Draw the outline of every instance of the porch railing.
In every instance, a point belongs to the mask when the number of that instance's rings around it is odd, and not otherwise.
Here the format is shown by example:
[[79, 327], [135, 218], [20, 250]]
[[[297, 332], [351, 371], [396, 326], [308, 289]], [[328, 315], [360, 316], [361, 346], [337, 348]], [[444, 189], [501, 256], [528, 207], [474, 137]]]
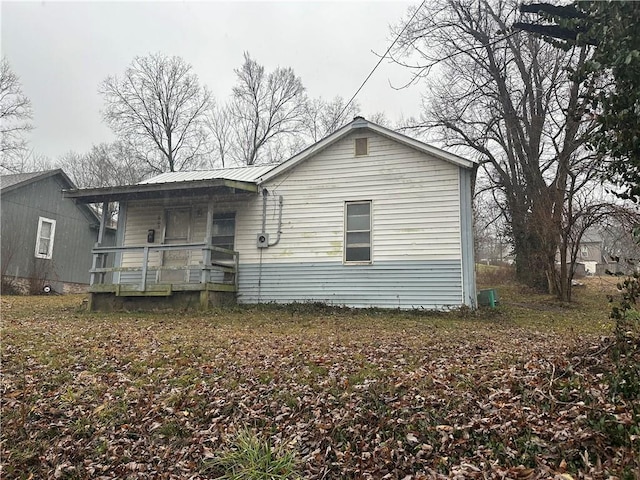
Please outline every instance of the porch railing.
[[[90, 286], [108, 283], [104, 281], [108, 274], [131, 272], [141, 272], [141, 278], [139, 284], [139, 290], [144, 292], [148, 283], [149, 270], [158, 272], [167, 271], [185, 271], [185, 282], [162, 282], [156, 278], [152, 283], [200, 283], [204, 284], [210, 282], [210, 272], [217, 271], [224, 273], [222, 283], [233, 284], [237, 292], [238, 286], [239, 253], [235, 251], [202, 243], [182, 243], [184, 244], [154, 245], [94, 247], [92, 251], [93, 257], [92, 267], [90, 271]], [[149, 265], [150, 253], [155, 252], [166, 252], [168, 251], [202, 251], [202, 260], [197, 264], [191, 264], [187, 261], [186, 265], [174, 266], [163, 266], [160, 258], [156, 265]], [[142, 260], [140, 265], [125, 267], [108, 267], [110, 254], [114, 255], [126, 253], [142, 253]], [[228, 256], [230, 260], [219, 260], [213, 259], [213, 252], [220, 253]], [[199, 272], [198, 282], [189, 282], [192, 270]], [[225, 280], [232, 275], [233, 281]], [[126, 283], [120, 280], [116, 283]]]

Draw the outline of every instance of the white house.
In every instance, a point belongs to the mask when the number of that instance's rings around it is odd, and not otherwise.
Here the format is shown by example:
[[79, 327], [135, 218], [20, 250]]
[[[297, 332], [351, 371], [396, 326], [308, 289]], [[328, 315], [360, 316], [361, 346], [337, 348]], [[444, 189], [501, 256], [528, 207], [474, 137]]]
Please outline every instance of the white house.
[[[67, 191], [64, 195], [84, 203], [117, 201], [120, 205], [116, 247], [95, 248], [90, 303], [93, 309], [194, 302], [204, 308], [227, 294], [240, 303], [278, 302], [320, 302], [339, 306], [415, 309], [444, 309], [466, 305], [475, 308], [476, 298], [472, 229], [472, 182], [476, 164], [358, 117], [352, 122], [281, 164], [205, 171], [166, 173], [136, 185]], [[115, 268], [101, 267], [106, 256], [115, 256]]]

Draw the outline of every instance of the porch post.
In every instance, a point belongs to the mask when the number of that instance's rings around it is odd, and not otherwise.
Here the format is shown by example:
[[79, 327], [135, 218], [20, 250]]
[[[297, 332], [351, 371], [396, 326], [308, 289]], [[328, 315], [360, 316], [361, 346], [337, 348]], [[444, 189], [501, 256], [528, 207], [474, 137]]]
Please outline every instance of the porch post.
[[141, 283], [140, 287], [140, 291], [144, 292], [146, 289], [146, 284], [148, 264], [149, 254], [149, 246], [145, 245], [143, 250], [143, 254], [142, 275]]
[[[98, 264], [98, 258], [99, 254], [95, 253], [93, 253], [92, 258], [93, 256], [92, 263], [92, 264], [90, 276], [90, 285], [92, 286], [95, 284], [96, 276], [95, 270]], [[96, 243], [97, 247], [98, 243]]]
[[[103, 202], [102, 207], [102, 212], [97, 242], [97, 246], [102, 246], [104, 241], [104, 237], [106, 226], [108, 220], [109, 202]], [[100, 255], [99, 267], [103, 268], [107, 265], [106, 258], [106, 254]], [[100, 272], [100, 283], [104, 285], [104, 281], [106, 272]]]
[[108, 212], [109, 202], [103, 202], [102, 207], [102, 213], [99, 230], [97, 242], [98, 242], [98, 246], [102, 246], [104, 239], [104, 235], [106, 227]]
[[201, 277], [200, 283], [205, 284], [209, 281], [209, 268], [211, 264], [211, 249], [210, 251], [213, 231], [213, 224], [214, 202], [211, 196], [208, 199], [208, 204], [206, 224], [204, 244], [205, 242], [205, 248], [203, 249]]

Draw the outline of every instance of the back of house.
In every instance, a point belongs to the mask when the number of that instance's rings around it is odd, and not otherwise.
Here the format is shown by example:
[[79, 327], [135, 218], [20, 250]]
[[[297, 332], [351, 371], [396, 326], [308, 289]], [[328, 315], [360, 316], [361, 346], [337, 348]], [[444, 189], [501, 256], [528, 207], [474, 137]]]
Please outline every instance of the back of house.
[[357, 117], [352, 122], [282, 164], [198, 172], [170, 172], [133, 186], [70, 192], [69, 196], [83, 202], [118, 201], [120, 205], [117, 245], [113, 285], [95, 286], [94, 292], [126, 296], [169, 296], [188, 291], [232, 290], [239, 303], [265, 303], [320, 302], [338, 306], [416, 309], [443, 309], [476, 304], [472, 233], [471, 186], [476, 164]]

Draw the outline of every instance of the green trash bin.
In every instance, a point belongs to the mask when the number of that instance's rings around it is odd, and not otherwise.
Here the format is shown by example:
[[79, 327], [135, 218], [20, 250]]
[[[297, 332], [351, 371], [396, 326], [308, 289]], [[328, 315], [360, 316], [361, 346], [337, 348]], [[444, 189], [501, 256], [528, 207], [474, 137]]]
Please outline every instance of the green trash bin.
[[495, 308], [499, 301], [496, 289], [485, 289], [479, 291], [477, 297], [479, 307], [480, 306], [488, 306], [492, 308]]

